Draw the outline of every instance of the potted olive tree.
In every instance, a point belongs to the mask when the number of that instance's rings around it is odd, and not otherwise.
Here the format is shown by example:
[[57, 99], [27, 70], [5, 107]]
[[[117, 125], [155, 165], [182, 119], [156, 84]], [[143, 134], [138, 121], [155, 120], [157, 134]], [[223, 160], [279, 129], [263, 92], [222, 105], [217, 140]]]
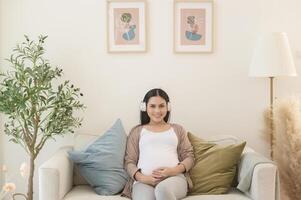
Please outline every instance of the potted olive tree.
[[0, 112], [6, 114], [7, 118], [4, 131], [10, 137], [10, 141], [21, 145], [29, 156], [29, 164], [28, 187], [27, 195], [23, 195], [29, 200], [33, 200], [33, 181], [35, 164], [35, 160], [43, 147], [48, 140], [72, 132], [73, 134], [73, 129], [81, 125], [81, 119], [74, 116], [74, 110], [83, 109], [84, 105], [79, 101], [79, 97], [83, 95], [78, 88], [74, 87], [69, 81], [65, 81], [61, 84], [53, 82], [57, 79], [62, 76], [62, 70], [56, 67], [52, 67], [48, 60], [43, 57], [45, 52], [43, 47], [46, 36], [39, 36], [38, 41], [30, 40], [28, 36], [25, 36], [25, 41], [17, 45], [9, 59], [7, 59], [12, 69], [9, 71], [0, 74]]

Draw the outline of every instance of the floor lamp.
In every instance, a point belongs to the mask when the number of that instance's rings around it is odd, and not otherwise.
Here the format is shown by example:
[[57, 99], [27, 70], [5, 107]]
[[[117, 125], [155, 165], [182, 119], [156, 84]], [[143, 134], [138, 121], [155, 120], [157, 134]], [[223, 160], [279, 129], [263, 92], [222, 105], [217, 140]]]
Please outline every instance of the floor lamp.
[[265, 77], [269, 78], [270, 82], [270, 120], [271, 118], [270, 131], [271, 129], [270, 138], [271, 158], [273, 159], [274, 130], [273, 117], [273, 102], [274, 98], [273, 89], [273, 81], [275, 77], [290, 76], [297, 76], [294, 63], [292, 54], [289, 45], [288, 39], [286, 33], [282, 32], [275, 32], [273, 33], [267, 33], [260, 36], [256, 44], [254, 52], [249, 71], [249, 76], [256, 77]]

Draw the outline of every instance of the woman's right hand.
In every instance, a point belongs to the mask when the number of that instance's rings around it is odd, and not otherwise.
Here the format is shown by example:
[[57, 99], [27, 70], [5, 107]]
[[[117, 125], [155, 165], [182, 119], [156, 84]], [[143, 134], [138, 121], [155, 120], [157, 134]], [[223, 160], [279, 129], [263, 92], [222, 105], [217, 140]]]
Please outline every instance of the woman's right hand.
[[149, 176], [144, 176], [144, 182], [143, 183], [153, 186], [155, 186], [162, 181], [162, 179], [154, 177], [151, 175]]
[[148, 185], [155, 186], [164, 179], [156, 177], [155, 177], [151, 175], [149, 176], [145, 175], [140, 172], [137, 172], [135, 175], [135, 179], [139, 182], [143, 183]]

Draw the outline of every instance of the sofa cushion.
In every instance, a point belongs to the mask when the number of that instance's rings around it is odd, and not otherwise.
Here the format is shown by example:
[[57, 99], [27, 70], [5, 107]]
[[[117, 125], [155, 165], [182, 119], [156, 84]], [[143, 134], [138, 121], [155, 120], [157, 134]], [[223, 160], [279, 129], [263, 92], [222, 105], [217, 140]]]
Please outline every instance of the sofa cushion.
[[[103, 133], [98, 134], [96, 133], [76, 133], [73, 138], [74, 146], [74, 150], [77, 151], [83, 151], [101, 136]], [[89, 184], [85, 179], [80, 173], [78, 168], [77, 165], [74, 165], [73, 174], [73, 184], [76, 185], [87, 185]]]
[[190, 172], [190, 175], [193, 183], [193, 187], [190, 193], [194, 195], [201, 194], [223, 194], [227, 192], [230, 188], [236, 173], [236, 168], [241, 156], [243, 150], [246, 143], [224, 146], [218, 145], [214, 143], [208, 142], [197, 137], [190, 133], [188, 133], [188, 136], [192, 145], [194, 149], [195, 161], [195, 165]]
[[[76, 186], [65, 196], [63, 200], [82, 200], [86, 199], [91, 200], [128, 200], [128, 198], [122, 197], [121, 198], [120, 194], [107, 196], [101, 196], [96, 194], [90, 186], [86, 185], [79, 185], [81, 186]], [[235, 189], [231, 190], [230, 190], [228, 194], [216, 195], [201, 195], [189, 196], [183, 199], [184, 200], [251, 200], [251, 198], [249, 198], [239, 191]]]
[[69, 158], [75, 162], [81, 174], [91, 186], [95, 189], [96, 193], [103, 195], [111, 195], [120, 192], [123, 188], [128, 178], [127, 172], [124, 170], [123, 165], [125, 151], [126, 145], [126, 135], [120, 120], [117, 120], [114, 125], [99, 138], [95, 141], [83, 151], [73, 151], [69, 152]]

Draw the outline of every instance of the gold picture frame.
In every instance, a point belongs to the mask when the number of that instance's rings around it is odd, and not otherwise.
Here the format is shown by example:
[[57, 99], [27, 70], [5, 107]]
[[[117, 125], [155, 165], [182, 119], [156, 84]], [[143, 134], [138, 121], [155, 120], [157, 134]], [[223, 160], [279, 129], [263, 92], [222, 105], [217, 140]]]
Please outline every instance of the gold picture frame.
[[146, 0], [107, 0], [107, 51], [110, 53], [116, 53], [139, 52], [146, 52], [147, 48], [146, 20], [147, 12], [147, 6]]
[[214, 23], [213, 8], [213, 0], [174, 0], [174, 49], [173, 47], [175, 53], [213, 53], [213, 27]]

